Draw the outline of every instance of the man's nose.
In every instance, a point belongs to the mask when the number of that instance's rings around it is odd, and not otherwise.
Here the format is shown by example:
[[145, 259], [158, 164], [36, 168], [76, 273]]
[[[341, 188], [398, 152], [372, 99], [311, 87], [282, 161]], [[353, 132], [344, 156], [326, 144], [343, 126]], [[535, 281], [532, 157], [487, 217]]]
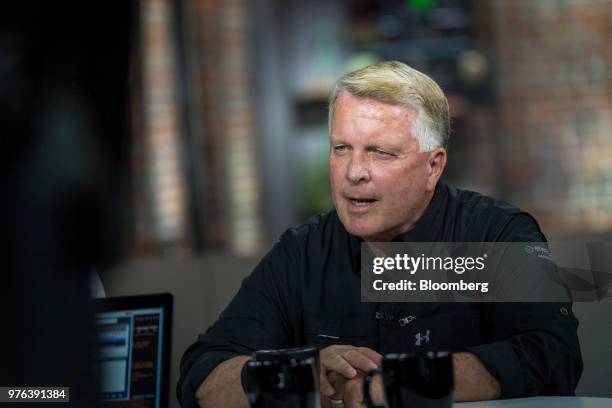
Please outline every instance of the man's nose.
[[370, 180], [370, 171], [366, 158], [359, 154], [354, 154], [351, 158], [348, 165], [347, 174], [347, 179], [352, 183], [356, 184]]

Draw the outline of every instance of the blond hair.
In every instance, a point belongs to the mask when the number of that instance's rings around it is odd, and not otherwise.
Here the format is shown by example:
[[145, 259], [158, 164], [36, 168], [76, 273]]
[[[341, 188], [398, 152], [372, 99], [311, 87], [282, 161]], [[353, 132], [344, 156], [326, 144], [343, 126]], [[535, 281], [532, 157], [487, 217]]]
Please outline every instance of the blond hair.
[[450, 118], [448, 102], [442, 90], [431, 78], [401, 62], [395, 61], [383, 61], [344, 75], [338, 80], [332, 90], [329, 100], [329, 123], [330, 127], [334, 111], [334, 105], [339, 95], [345, 92], [357, 97], [373, 99], [384, 103], [405, 105], [417, 110], [417, 118], [411, 132], [419, 141], [421, 151], [430, 151], [438, 147], [447, 147], [450, 134]]

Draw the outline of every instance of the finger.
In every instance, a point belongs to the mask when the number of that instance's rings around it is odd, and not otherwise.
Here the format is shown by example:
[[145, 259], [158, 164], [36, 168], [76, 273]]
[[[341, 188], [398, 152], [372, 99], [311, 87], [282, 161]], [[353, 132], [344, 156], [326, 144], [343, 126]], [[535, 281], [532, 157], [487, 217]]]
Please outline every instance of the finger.
[[327, 375], [327, 378], [334, 388], [337, 388], [337, 385], [342, 385], [346, 382], [346, 378], [342, 375], [334, 371], [330, 371]]
[[329, 397], [333, 395], [335, 391], [334, 387], [331, 384], [328, 380], [325, 374], [322, 372], [320, 375], [320, 393], [325, 397]]
[[371, 388], [371, 392], [372, 402], [376, 404], [384, 404], [384, 388], [382, 379], [382, 375], [376, 375], [372, 381]]
[[359, 369], [365, 372], [369, 372], [370, 370], [374, 370], [378, 368], [377, 362], [373, 360], [364, 354], [358, 349], [351, 349], [343, 354], [344, 359], [354, 368]]
[[344, 387], [344, 408], [361, 408], [363, 403], [362, 384], [362, 377], [352, 379], [347, 381]]
[[357, 371], [344, 357], [339, 354], [333, 354], [326, 359], [324, 366], [325, 371], [334, 371], [342, 375], [347, 378], [352, 378], [357, 375]]
[[339, 399], [343, 399], [344, 392], [344, 388], [347, 381], [347, 379], [340, 374], [334, 372], [330, 372], [328, 376], [328, 380], [334, 389], [334, 393], [329, 397], [337, 400]]
[[382, 361], [383, 356], [379, 353], [374, 350], [371, 349], [366, 347], [359, 347], [358, 349], [361, 353], [365, 355], [377, 364], [379, 368]]

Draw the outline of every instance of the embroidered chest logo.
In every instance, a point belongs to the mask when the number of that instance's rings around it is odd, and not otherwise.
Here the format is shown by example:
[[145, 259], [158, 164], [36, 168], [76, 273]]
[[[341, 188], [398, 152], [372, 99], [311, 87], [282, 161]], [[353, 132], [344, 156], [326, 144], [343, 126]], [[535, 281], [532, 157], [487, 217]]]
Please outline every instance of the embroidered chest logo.
[[421, 346], [422, 342], [424, 343], [428, 343], [430, 339], [430, 330], [425, 331], [425, 335], [421, 336], [421, 332], [418, 332], [415, 336], [416, 342], [415, 340], [415, 345], [417, 346]]

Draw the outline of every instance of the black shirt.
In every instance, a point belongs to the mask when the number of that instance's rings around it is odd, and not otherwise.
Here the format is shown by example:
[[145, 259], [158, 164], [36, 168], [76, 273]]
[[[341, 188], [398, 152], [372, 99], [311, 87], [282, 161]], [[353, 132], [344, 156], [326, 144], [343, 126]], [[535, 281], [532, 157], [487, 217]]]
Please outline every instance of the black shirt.
[[[500, 383], [502, 398], [536, 395], [572, 395], [583, 369], [576, 330], [578, 323], [568, 303], [361, 303], [360, 298], [360, 240], [347, 232], [334, 210], [285, 232], [270, 252], [263, 258], [217, 321], [186, 352], [181, 362], [181, 373], [177, 393], [184, 407], [195, 406], [194, 392], [214, 367], [226, 359], [256, 350], [314, 345], [322, 348], [334, 344], [349, 344], [372, 348], [380, 353], [436, 350], [467, 351], [475, 354]], [[545, 238], [533, 217], [508, 204], [473, 192], [455, 189], [439, 183], [430, 205], [414, 229], [396, 238], [400, 242], [543, 242]]]

